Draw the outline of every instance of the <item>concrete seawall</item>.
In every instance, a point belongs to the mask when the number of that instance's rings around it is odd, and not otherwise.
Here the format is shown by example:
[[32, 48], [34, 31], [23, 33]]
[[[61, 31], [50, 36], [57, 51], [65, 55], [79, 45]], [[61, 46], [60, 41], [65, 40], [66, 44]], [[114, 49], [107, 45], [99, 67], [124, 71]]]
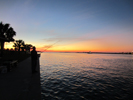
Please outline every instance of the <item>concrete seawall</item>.
[[38, 58], [37, 71], [39, 72], [32, 74], [31, 69], [31, 59], [30, 57], [25, 60], [19, 63], [17, 67], [15, 68], [10, 72], [2, 74], [0, 74], [0, 100], [41, 100], [41, 95], [40, 78], [40, 67], [39, 60]]

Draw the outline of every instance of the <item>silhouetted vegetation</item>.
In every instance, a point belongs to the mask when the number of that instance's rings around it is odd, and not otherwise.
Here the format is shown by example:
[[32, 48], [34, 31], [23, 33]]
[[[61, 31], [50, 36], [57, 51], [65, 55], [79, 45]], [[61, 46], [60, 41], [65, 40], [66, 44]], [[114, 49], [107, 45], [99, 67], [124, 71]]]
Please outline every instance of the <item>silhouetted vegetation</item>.
[[[18, 60], [18, 62], [20, 62], [29, 57], [30, 57], [30, 54], [26, 53], [22, 51], [18, 52], [18, 51], [5, 50], [4, 49], [3, 54], [4, 55], [1, 60], [3, 63], [5, 61]], [[0, 61], [0, 63], [1, 63], [1, 62]]]
[[26, 51], [30, 52], [30, 50], [33, 46], [30, 44], [24, 44], [26, 43], [22, 40], [16, 40], [14, 43], [13, 47], [15, 47], [15, 51], [20, 51], [18, 52], [22, 51]]
[[[10, 24], [6, 23], [7, 24], [3, 24], [1, 21], [0, 23], [0, 61], [1, 59], [0, 63], [1, 65], [4, 61], [13, 60], [18, 60], [19, 62], [25, 59], [30, 56], [30, 50], [33, 46], [30, 44], [25, 44], [25, 43], [24, 41], [20, 39], [21, 40], [16, 40], [13, 38], [16, 34], [16, 33], [12, 27], [10, 27]], [[16, 49], [4, 49], [4, 43], [6, 42], [14, 42], [13, 47]]]
[[30, 52], [30, 50], [33, 46], [30, 44], [25, 44], [25, 50]]
[[13, 37], [17, 34], [16, 33], [12, 27], [10, 27], [10, 24], [6, 23], [7, 24], [3, 24], [1, 21], [0, 23], [0, 55], [2, 58], [4, 48], [4, 44], [5, 42], [9, 42], [14, 41]]
[[24, 50], [24, 46], [25, 44], [23, 40], [16, 40], [13, 46], [14, 48], [15, 46], [15, 51], [19, 51], [20, 52], [21, 47], [22, 49], [24, 52], [23, 48]]

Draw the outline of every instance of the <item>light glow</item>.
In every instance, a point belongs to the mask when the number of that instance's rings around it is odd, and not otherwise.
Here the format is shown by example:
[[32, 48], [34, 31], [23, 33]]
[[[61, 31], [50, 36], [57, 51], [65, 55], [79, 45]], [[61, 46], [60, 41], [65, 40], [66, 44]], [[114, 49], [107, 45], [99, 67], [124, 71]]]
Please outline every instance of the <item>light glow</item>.
[[[13, 27], [17, 34], [13, 39], [19, 40], [19, 39], [23, 40], [27, 44], [31, 44], [36, 47], [38, 51], [53, 52], [90, 52], [88, 51], [95, 52], [131, 52], [133, 49], [132, 45], [133, 41], [132, 36], [133, 38], [133, 19], [132, 6], [129, 1], [122, 0], [118, 1], [115, 0], [103, 1], [96, 0], [96, 2], [92, 0], [88, 1], [88, 0], [51, 0], [29, 0], [25, 0], [16, 2], [16, 0], [12, 0], [7, 2], [6, 0], [2, 0], [0, 4], [0, 18], [3, 23], [9, 23], [11, 27]], [[12, 44], [5, 44], [5, 48], [13, 48]]]

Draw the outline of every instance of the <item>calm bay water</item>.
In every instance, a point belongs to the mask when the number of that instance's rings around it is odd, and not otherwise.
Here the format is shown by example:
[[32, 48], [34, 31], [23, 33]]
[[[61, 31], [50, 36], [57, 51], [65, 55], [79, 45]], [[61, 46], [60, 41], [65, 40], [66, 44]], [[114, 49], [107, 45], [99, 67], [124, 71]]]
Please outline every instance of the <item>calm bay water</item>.
[[41, 56], [40, 60], [41, 68], [40, 66], [41, 78], [42, 98], [42, 100], [94, 100], [112, 100], [116, 99], [121, 100], [132, 100], [133, 98], [133, 55], [112, 54], [96, 54], [76, 53], [42, 53]]

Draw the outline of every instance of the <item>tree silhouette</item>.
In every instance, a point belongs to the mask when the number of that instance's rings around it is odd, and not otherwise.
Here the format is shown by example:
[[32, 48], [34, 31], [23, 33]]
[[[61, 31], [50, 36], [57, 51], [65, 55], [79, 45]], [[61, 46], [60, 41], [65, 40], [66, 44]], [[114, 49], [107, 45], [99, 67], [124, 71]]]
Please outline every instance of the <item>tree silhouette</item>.
[[25, 48], [25, 42], [23, 40], [20, 47], [23, 52]]
[[15, 46], [15, 51], [19, 50], [18, 49], [18, 46], [15, 42], [13, 46], [14, 48]]
[[4, 45], [5, 42], [9, 42], [14, 41], [13, 37], [17, 34], [16, 33], [12, 27], [8, 27], [11, 25], [7, 23], [5, 24], [4, 25], [1, 21], [0, 23], [0, 43], [1, 53], [0, 57], [1, 56], [3, 55]]
[[28, 50], [30, 52], [31, 47], [34, 47], [30, 44], [25, 44], [25, 48], [27, 52]]
[[25, 44], [23, 40], [16, 40], [13, 46], [13, 48], [14, 46], [16, 51], [17, 49], [20, 53], [20, 48], [24, 47], [24, 43]]

